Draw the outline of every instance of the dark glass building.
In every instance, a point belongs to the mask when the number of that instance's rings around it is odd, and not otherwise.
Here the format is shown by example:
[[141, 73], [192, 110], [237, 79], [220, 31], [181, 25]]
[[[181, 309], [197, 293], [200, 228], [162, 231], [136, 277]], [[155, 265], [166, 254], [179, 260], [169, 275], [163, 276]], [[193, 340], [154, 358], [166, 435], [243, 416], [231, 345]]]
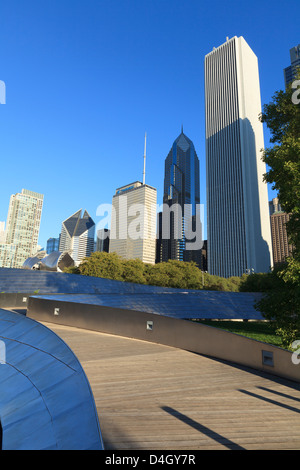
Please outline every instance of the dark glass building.
[[300, 67], [300, 44], [298, 44], [298, 45], [290, 49], [290, 57], [291, 65], [285, 68], [284, 71], [285, 86], [287, 87], [290, 84], [296, 79], [297, 71]]
[[164, 182], [163, 209], [160, 221], [162, 228], [159, 233], [162, 238], [161, 246], [159, 256], [159, 261], [165, 261], [172, 259], [186, 261], [195, 260], [199, 265], [199, 249], [195, 249], [196, 245], [192, 245], [193, 239], [190, 235], [191, 231], [195, 233], [196, 227], [200, 228], [202, 233], [202, 228], [200, 222], [200, 192], [199, 169], [199, 160], [195, 150], [193, 142], [184, 134], [182, 129], [181, 133], [174, 142], [165, 160], [165, 173]]

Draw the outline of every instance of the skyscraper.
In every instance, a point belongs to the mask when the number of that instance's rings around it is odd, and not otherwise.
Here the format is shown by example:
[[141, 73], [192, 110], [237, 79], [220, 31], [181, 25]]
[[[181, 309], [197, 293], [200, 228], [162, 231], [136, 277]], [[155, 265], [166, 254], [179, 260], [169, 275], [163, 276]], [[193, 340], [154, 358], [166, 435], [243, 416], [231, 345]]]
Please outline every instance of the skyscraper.
[[111, 225], [109, 247], [109, 252], [115, 252], [125, 259], [139, 259], [146, 263], [155, 264], [156, 234], [156, 189], [137, 180], [136, 182], [126, 185], [117, 189], [112, 201], [112, 210]]
[[298, 44], [298, 45], [290, 49], [290, 57], [291, 65], [285, 68], [284, 71], [285, 86], [287, 87], [288, 84], [292, 83], [296, 76], [297, 68], [299, 69], [300, 67], [300, 44]]
[[97, 234], [96, 247], [95, 251], [105, 252], [109, 252], [109, 244], [110, 230], [106, 228], [102, 228], [102, 229], [97, 230]]
[[267, 184], [263, 182], [263, 174], [267, 171], [261, 159], [261, 150], [264, 146], [262, 124], [259, 120], [261, 108], [258, 63], [257, 58], [243, 37], [233, 37], [205, 56], [205, 100], [206, 136], [207, 207], [208, 271], [212, 274], [228, 277], [241, 275], [249, 270], [257, 272], [267, 272], [272, 264], [272, 248], [270, 228]]
[[46, 253], [49, 254], [53, 252], [59, 250], [59, 238], [50, 238], [47, 240]]
[[40, 226], [43, 202], [43, 195], [23, 188], [21, 193], [11, 195], [8, 212], [5, 235], [5, 242], [0, 245], [0, 267], [6, 267], [21, 268], [26, 259], [36, 253]]
[[0, 222], [0, 243], [4, 243], [5, 241], [5, 222]]
[[[187, 228], [190, 223], [190, 231], [194, 232], [197, 225], [200, 229], [200, 193], [199, 170], [199, 160], [193, 142], [184, 134], [182, 129], [181, 133], [174, 142], [165, 160], [164, 190], [163, 199], [163, 210], [160, 219], [160, 223], [164, 226], [160, 230], [160, 234], [163, 238], [161, 245], [161, 257], [160, 261], [167, 261], [168, 259], [183, 260], [196, 260], [196, 255], [201, 247], [200, 245], [196, 251], [196, 245], [189, 247], [187, 243]], [[167, 237], [163, 234], [165, 224], [170, 229]], [[175, 211], [177, 207], [179, 214]]]
[[270, 216], [271, 228], [272, 242], [273, 252], [274, 266], [285, 261], [287, 257], [292, 255], [293, 250], [293, 246], [289, 242], [286, 228], [286, 224], [289, 220], [289, 215], [282, 210], [278, 200], [278, 198], [274, 198], [269, 202], [270, 208]]
[[95, 223], [85, 209], [83, 216], [81, 218], [82, 210], [80, 209], [62, 223], [62, 227], [59, 245], [59, 251], [64, 252], [68, 252], [74, 261], [75, 265], [77, 265], [86, 257], [90, 256], [94, 249], [95, 227]]

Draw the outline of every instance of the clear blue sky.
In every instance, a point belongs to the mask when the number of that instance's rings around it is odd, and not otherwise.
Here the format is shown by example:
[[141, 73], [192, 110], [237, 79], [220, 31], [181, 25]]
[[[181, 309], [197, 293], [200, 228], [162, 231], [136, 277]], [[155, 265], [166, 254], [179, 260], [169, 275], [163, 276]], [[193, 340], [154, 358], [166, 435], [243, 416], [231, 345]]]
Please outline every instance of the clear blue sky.
[[[262, 103], [270, 102], [275, 91], [284, 88], [283, 68], [290, 64], [289, 49], [300, 42], [299, 14], [299, 0], [289, 0], [288, 5], [279, 0], [242, 2], [234, 0], [210, 2], [195, 0], [0, 0], [0, 79], [6, 83], [6, 105], [0, 105], [0, 221], [6, 221], [10, 194], [20, 192], [22, 188], [44, 193], [44, 202], [39, 243], [44, 247], [48, 238], [59, 236], [62, 221], [81, 208], [87, 210], [97, 223], [96, 211], [99, 204], [111, 202], [116, 188], [142, 178], [144, 142], [144, 133], [147, 132], [147, 151], [146, 182], [158, 189], [158, 203], [162, 203], [164, 171], [164, 161], [183, 124], [186, 135], [193, 141], [200, 160], [201, 202], [205, 204], [204, 55], [225, 42], [226, 37], [243, 36], [258, 57], [260, 73]], [[269, 144], [269, 135], [265, 131], [265, 146]]]

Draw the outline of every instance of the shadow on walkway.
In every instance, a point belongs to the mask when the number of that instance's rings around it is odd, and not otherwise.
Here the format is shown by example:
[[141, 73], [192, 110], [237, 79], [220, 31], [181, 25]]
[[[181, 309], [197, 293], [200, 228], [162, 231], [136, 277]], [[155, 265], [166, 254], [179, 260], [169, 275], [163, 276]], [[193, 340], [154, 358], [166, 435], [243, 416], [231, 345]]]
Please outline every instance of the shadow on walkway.
[[232, 441], [201, 424], [172, 408], [167, 406], [163, 406], [162, 409], [176, 418], [212, 439], [231, 450], [245, 450], [244, 448]]

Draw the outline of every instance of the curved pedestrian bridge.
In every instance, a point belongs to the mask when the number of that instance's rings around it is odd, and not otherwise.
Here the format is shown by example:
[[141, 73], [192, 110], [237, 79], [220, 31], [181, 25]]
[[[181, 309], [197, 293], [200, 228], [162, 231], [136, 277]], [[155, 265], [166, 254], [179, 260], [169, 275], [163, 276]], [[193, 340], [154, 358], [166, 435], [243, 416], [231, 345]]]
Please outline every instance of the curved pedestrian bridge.
[[[200, 291], [161, 288], [61, 273], [47, 273], [4, 269], [0, 270], [0, 441], [3, 449], [35, 448], [88, 449], [165, 449], [169, 450], [226, 449], [300, 449], [300, 365], [293, 364], [290, 351], [194, 322], [188, 319], [207, 318], [249, 320], [262, 317], [254, 308], [255, 294]], [[22, 309], [26, 316], [6, 311]]]
[[300, 385], [294, 382], [256, 371], [172, 347], [50, 323], [45, 324], [67, 343], [79, 360], [89, 380], [96, 404], [105, 449], [152, 449], [185, 450], [266, 449], [300, 449]]

